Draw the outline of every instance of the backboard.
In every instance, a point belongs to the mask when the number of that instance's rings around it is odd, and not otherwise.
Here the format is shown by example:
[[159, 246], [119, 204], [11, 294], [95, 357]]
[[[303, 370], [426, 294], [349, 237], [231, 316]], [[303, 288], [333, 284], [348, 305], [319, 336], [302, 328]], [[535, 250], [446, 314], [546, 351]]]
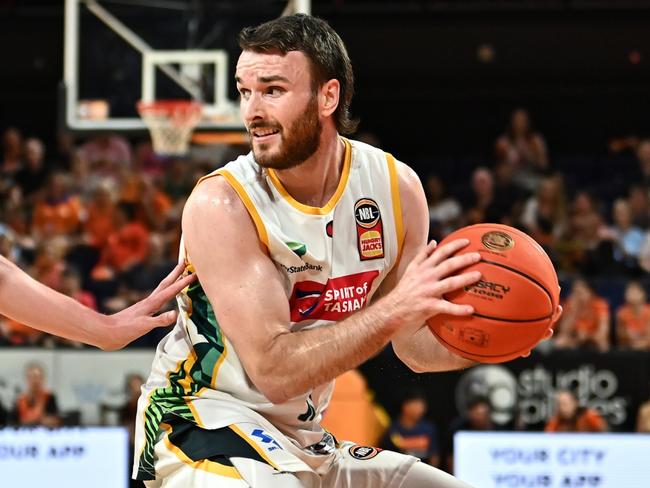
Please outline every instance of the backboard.
[[252, 25], [289, 13], [310, 13], [311, 0], [256, 0], [65, 0], [64, 76], [61, 86], [60, 119], [65, 128], [77, 133], [107, 131], [130, 132], [147, 130], [135, 106], [140, 101], [148, 102], [165, 99], [183, 99], [199, 101], [203, 106], [203, 116], [196, 129], [212, 131], [235, 131], [243, 129], [232, 79], [238, 52], [237, 33], [244, 25]]

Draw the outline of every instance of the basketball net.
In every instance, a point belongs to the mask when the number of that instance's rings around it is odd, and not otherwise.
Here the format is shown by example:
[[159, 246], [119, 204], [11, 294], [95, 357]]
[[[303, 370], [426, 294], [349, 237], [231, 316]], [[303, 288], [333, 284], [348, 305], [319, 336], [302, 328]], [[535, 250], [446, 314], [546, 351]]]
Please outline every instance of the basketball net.
[[137, 106], [138, 112], [150, 131], [154, 152], [160, 155], [185, 155], [188, 151], [190, 138], [194, 129], [201, 119], [202, 113], [202, 105], [196, 101], [178, 100], [160, 100], [152, 102], [139, 102]]

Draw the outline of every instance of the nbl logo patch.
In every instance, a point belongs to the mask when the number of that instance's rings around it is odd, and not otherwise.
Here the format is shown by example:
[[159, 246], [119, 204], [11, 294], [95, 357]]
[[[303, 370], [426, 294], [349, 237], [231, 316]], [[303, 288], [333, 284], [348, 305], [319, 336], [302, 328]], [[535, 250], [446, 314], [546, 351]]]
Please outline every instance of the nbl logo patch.
[[361, 261], [384, 258], [384, 253], [383, 228], [381, 214], [379, 207], [375, 201], [369, 198], [362, 198], [356, 202], [354, 209], [357, 232], [357, 240], [359, 254]]

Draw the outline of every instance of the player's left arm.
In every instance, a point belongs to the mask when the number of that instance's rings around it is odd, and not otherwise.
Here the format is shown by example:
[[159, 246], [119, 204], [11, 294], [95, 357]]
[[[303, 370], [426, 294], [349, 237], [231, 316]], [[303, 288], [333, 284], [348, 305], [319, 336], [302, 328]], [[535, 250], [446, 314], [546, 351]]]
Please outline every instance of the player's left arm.
[[[404, 232], [404, 239], [401, 257], [398, 262], [384, 280], [378, 292], [383, 295], [389, 292], [398, 283], [410, 262], [420, 250], [427, 245], [429, 222], [428, 206], [422, 185], [416, 173], [409, 166], [397, 161], [397, 166]], [[469, 367], [475, 363], [452, 353], [441, 345], [425, 324], [402, 329], [392, 340], [392, 345], [397, 356], [411, 369], [416, 372], [425, 372], [444, 371]]]

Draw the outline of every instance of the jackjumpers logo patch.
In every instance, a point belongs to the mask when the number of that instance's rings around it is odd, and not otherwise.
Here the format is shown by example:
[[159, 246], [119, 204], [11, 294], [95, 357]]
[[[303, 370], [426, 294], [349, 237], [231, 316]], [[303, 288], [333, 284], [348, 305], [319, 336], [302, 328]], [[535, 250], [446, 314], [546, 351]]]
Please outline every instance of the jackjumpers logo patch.
[[377, 270], [364, 272], [330, 279], [324, 284], [313, 281], [304, 281], [295, 283], [289, 302], [291, 321], [296, 322], [307, 320], [325, 320], [340, 321], [365, 306], [374, 281], [379, 274]]
[[357, 232], [357, 237], [359, 256], [362, 261], [383, 258], [384, 254], [383, 228], [381, 215], [379, 207], [374, 200], [368, 198], [364, 198], [357, 201], [354, 208], [355, 217]]

